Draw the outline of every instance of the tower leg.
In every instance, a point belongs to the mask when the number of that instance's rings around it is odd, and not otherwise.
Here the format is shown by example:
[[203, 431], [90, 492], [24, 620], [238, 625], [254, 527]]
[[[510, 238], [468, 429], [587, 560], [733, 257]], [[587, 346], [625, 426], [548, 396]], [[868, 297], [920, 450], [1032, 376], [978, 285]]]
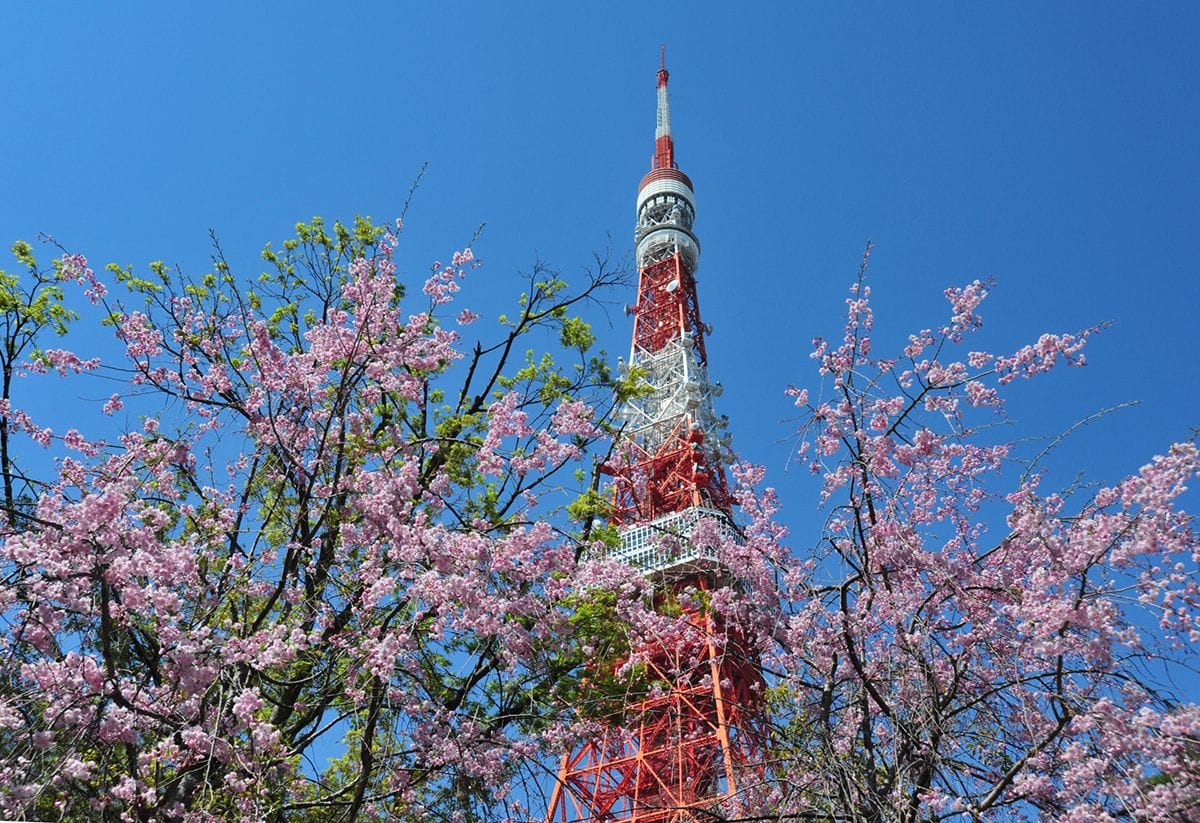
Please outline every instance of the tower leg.
[[637, 821], [643, 823], [709, 820], [737, 798], [746, 777], [762, 778], [761, 677], [735, 636], [718, 636], [718, 622], [709, 615], [694, 613], [687, 615], [696, 637], [676, 647], [654, 644], [642, 648], [647, 683], [670, 683], [665, 691], [633, 701], [595, 737], [585, 743], [575, 755], [563, 759], [545, 820], [549, 823], [575, 821]]

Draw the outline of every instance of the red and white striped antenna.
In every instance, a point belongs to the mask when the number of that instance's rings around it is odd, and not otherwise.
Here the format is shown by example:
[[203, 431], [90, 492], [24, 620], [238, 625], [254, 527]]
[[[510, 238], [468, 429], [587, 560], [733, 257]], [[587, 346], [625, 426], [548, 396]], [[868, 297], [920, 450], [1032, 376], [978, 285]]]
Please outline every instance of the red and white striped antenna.
[[657, 74], [657, 121], [655, 147], [655, 153], [652, 169], [668, 169], [675, 168], [673, 141], [670, 122], [668, 87], [669, 73], [665, 66], [665, 44], [661, 47], [660, 56], [660, 67]]

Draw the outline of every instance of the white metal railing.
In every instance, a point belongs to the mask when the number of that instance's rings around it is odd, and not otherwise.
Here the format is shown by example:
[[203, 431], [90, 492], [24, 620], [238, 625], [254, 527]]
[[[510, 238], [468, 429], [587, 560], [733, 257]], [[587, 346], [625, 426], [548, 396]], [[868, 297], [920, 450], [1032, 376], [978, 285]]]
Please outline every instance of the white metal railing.
[[717, 545], [707, 541], [700, 545], [692, 538], [695, 527], [702, 520], [712, 520], [715, 524], [719, 538], [737, 540], [737, 535], [728, 515], [716, 509], [701, 507], [695, 507], [659, 517], [652, 521], [625, 527], [621, 532], [621, 546], [609, 552], [608, 557], [619, 560], [646, 573], [666, 572], [676, 568], [719, 565]]

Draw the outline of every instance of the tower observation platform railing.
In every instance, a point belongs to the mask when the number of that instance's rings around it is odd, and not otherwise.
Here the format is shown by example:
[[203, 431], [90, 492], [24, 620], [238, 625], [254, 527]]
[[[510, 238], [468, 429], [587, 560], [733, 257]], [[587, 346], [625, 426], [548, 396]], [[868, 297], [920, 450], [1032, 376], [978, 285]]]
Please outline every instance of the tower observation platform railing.
[[[740, 542], [741, 538], [729, 515], [715, 508], [703, 507], [693, 507], [663, 515], [650, 521], [622, 527], [620, 534], [620, 546], [609, 551], [604, 558], [618, 560], [646, 574], [673, 573], [683, 574], [704, 571], [719, 572], [723, 567], [718, 546], [720, 541]], [[695, 527], [704, 521], [710, 521], [715, 528], [714, 540], [695, 540]]]

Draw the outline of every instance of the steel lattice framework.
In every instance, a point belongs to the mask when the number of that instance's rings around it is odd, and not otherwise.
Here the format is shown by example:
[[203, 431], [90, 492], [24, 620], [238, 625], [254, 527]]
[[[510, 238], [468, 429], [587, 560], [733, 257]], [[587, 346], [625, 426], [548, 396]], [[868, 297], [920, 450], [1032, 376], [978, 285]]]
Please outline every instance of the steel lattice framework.
[[[668, 72], [663, 64], [658, 71], [658, 123], [652, 167], [638, 186], [636, 255], [640, 274], [636, 304], [628, 308], [635, 321], [629, 366], [644, 379], [647, 390], [626, 404], [618, 457], [603, 468], [612, 478], [613, 523], [620, 528], [621, 544], [612, 554], [660, 582], [660, 602], [682, 610], [681, 632], [647, 643], [636, 651], [645, 682], [655, 685], [627, 701], [590, 740], [562, 761], [546, 821], [684, 821], [720, 819], [736, 809], [740, 787], [763, 776], [763, 686], [756, 656], [737, 630], [703, 607], [703, 592], [729, 581], [712, 538], [736, 539], [725, 467], [731, 455], [725, 419], [716, 415], [714, 401], [722, 387], [709, 378], [705, 338], [711, 330], [701, 319], [695, 279], [701, 247], [693, 231], [695, 201], [691, 180], [675, 164], [667, 94]], [[700, 522], [707, 521], [709, 540], [691, 539]]]

